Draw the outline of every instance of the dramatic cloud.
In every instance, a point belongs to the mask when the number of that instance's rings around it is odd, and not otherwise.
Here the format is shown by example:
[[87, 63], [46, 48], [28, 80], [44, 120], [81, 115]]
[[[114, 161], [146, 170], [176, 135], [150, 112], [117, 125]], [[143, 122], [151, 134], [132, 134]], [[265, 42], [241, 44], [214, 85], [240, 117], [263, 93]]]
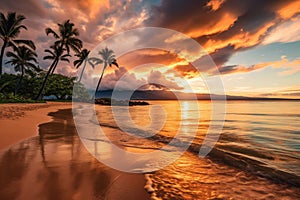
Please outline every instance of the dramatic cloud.
[[225, 1], [226, 0], [212, 0], [207, 3], [207, 7], [209, 7], [213, 10], [211, 11], [214, 11], [218, 10]]
[[[24, 22], [29, 31], [22, 31], [20, 38], [33, 40], [36, 44], [39, 57], [39, 65], [45, 69], [50, 65], [52, 61], [43, 61], [44, 51], [54, 42], [54, 38], [45, 34], [45, 28], [50, 27], [56, 30], [57, 24], [69, 19], [74, 23], [79, 30], [85, 48], [92, 50], [101, 42], [118, 33], [138, 27], [160, 27], [175, 30], [190, 37], [205, 49], [197, 48], [191, 45], [190, 39], [179, 34], [158, 34], [154, 31], [147, 31], [143, 33], [139, 31], [106, 45], [121, 56], [117, 58], [120, 65], [127, 68], [120, 68], [118, 73], [112, 68], [108, 68], [102, 84], [103, 89], [111, 89], [121, 76], [127, 73], [125, 87], [129, 87], [130, 82], [145, 83], [145, 88], [167, 89], [156, 83], [149, 85], [149, 81], [160, 81], [174, 90], [182, 89], [182, 86], [175, 83], [175, 79], [181, 77], [191, 80], [200, 75], [217, 75], [216, 68], [223, 74], [245, 73], [267, 67], [274, 69], [279, 72], [282, 77], [297, 73], [299, 66], [299, 60], [290, 60], [283, 58], [279, 61], [259, 63], [249, 66], [245, 66], [238, 63], [230, 63], [231, 56], [238, 52], [247, 50], [256, 46], [270, 44], [276, 42], [292, 42], [299, 41], [300, 1], [294, 0], [245, 0], [241, 1], [233, 0], [134, 0], [127, 1], [109, 0], [80, 0], [76, 1], [66, 0], [30, 0], [26, 1], [18, 0], [0, 0], [0, 12], [14, 11], [27, 17]], [[94, 70], [88, 67], [83, 76], [86, 82], [90, 86], [97, 84], [97, 79], [102, 70], [99, 66]], [[71, 64], [59, 63], [56, 72], [74, 76], [76, 71], [72, 66], [72, 57]], [[132, 69], [139, 65], [154, 63], [138, 70], [130, 72]], [[167, 48], [163, 50], [151, 49], [161, 43]], [[8, 72], [14, 71], [9, 66], [5, 66], [3, 71]], [[128, 49], [133, 49], [124, 55], [120, 52]], [[143, 50], [139, 49], [140, 46], [149, 48]], [[148, 74], [144, 72], [150, 70]]]
[[284, 76], [294, 74], [300, 71], [300, 67], [299, 69], [300, 64], [300, 60], [298, 59], [291, 61], [289, 61], [284, 55], [281, 60], [276, 61], [272, 62], [261, 63], [249, 66], [242, 66], [238, 65], [224, 66], [219, 68], [219, 72], [222, 74], [230, 74], [235, 73], [248, 72], [256, 70], [267, 67], [271, 67], [275, 69], [281, 69], [281, 72], [279, 72], [279, 75]]
[[266, 38], [264, 39], [263, 44], [268, 44], [278, 42], [284, 43], [285, 42], [290, 42], [299, 41], [300, 39], [300, 25], [299, 27], [300, 21], [300, 16], [296, 17], [291, 19], [291, 20], [284, 23], [283, 23], [272, 30]]
[[[5, 13], [11, 11], [24, 15], [28, 18], [24, 22], [28, 29], [28, 31], [23, 31], [20, 38], [25, 39], [31, 39], [36, 43], [40, 66], [43, 68], [47, 68], [50, 62], [46, 62], [41, 59], [45, 56], [44, 49], [48, 48], [53, 43], [54, 39], [45, 35], [45, 28], [50, 27], [54, 29], [57, 27], [56, 23], [61, 23], [69, 18], [74, 23], [79, 30], [81, 39], [82, 39], [85, 48], [92, 49], [102, 40], [118, 32], [134, 28], [142, 25], [143, 21], [147, 18], [147, 7], [149, 7], [147, 1], [134, 0], [130, 1], [104, 0], [103, 1], [87, 0], [72, 1], [70, 0], [65, 1], [61, 0], [30, 0], [25, 2], [21, 0], [16, 0], [12, 1], [6, 0], [0, 0], [0, 12]], [[58, 67], [64, 67], [60, 63]]]
[[[167, 0], [163, 0], [162, 5], [153, 7], [151, 16], [146, 24], [154, 24], [158, 26], [174, 29], [187, 34], [202, 44], [209, 53], [214, 54], [217, 50], [220, 55], [224, 54], [224, 57], [218, 57], [219, 59], [215, 61], [218, 66], [223, 65], [235, 52], [249, 48], [260, 44], [273, 28], [283, 23], [291, 17], [299, 14], [300, 10], [296, 8], [300, 7], [300, 1], [286, 0], [288, 1], [274, 0], [268, 0], [264, 1], [254, 0], [245, 0], [238, 3], [232, 0], [223, 1], [219, 0], [204, 1], [193, 0], [189, 1], [179, 0], [173, 1]], [[228, 47], [233, 47], [232, 51], [228, 53]]]
[[120, 87], [117, 89], [121, 89], [128, 90], [132, 89], [134, 85], [138, 84], [139, 85], [144, 85], [146, 84], [146, 80], [142, 79], [137, 79], [134, 73], [128, 73], [128, 72], [125, 67], [121, 67], [117, 70], [116, 70], [112, 73], [105, 75], [101, 84], [101, 90], [106, 90], [113, 89], [115, 86], [117, 82], [121, 81], [119, 84]]
[[167, 66], [170, 65], [183, 61], [183, 59], [178, 57], [175, 53], [171, 53], [166, 51], [154, 49], [141, 49], [143, 50], [138, 50], [130, 52], [118, 58], [118, 62], [125, 66], [126, 66], [127, 70], [137, 66], [150, 63], [156, 63]]
[[[238, 3], [232, 0], [162, 0], [160, 4], [152, 4], [152, 1], [140, 0], [123, 1], [111, 0], [96, 1], [94, 0], [81, 0], [77, 1], [65, 0], [31, 0], [26, 2], [19, 0], [12, 1], [6, 0], [0, 0], [1, 6], [0, 12], [13, 11], [26, 15], [29, 19], [25, 22], [29, 29], [29, 31], [23, 34], [26, 39], [29, 38], [37, 42], [38, 50], [41, 54], [40, 59], [41, 66], [45, 68], [48, 66], [42, 59], [43, 55], [42, 51], [54, 41], [50, 38], [45, 36], [44, 31], [46, 27], [54, 27], [56, 23], [61, 22], [67, 19], [71, 19], [76, 25], [80, 31], [80, 36], [87, 48], [92, 49], [100, 41], [116, 33], [137, 27], [150, 26], [155, 26], [168, 28], [176, 30], [188, 35], [198, 41], [211, 55], [218, 67], [222, 66], [235, 52], [249, 48], [259, 44], [263, 41], [265, 37], [271, 33], [272, 37], [267, 39], [265, 43], [276, 41], [286, 41], [295, 40], [294, 34], [288, 34], [291, 36], [283, 39], [278, 36], [283, 32], [276, 26], [283, 24], [290, 19], [296, 17], [299, 12], [300, 2], [292, 0], [267, 0], [263, 1], [255, 0], [244, 0]], [[282, 27], [290, 28], [292, 25], [286, 24]], [[148, 36], [153, 39], [156, 35]], [[294, 33], [298, 32], [294, 29]]]
[[3, 11], [17, 12], [17, 13], [25, 15], [28, 17], [33, 17], [42, 18], [46, 17], [47, 9], [45, 6], [42, 1], [36, 0], [27, 0], [25, 4], [24, 1], [20, 0], [13, 0], [15, 1], [7, 0], [0, 0], [1, 9], [0, 10]]
[[237, 73], [248, 72], [263, 68], [264, 67], [269, 66], [265, 64], [261, 64], [259, 65], [254, 65], [246, 67], [247, 66], [234, 65], [228, 66], [224, 66], [220, 68], [219, 67], [219, 72], [222, 74], [228, 74]]
[[174, 81], [167, 79], [164, 74], [158, 71], [151, 71], [148, 77], [142, 78], [137, 78], [134, 73], [132, 73], [125, 68], [124, 67], [120, 67], [119, 69], [115, 71], [104, 76], [102, 80], [100, 90], [105, 90], [116, 89], [116, 84], [118, 88], [118, 90], [130, 90], [135, 89], [136, 84], [137, 85], [141, 86], [138, 88], [145, 90], [151, 89], [170, 90], [180, 90], [184, 89], [181, 87]]
[[157, 85], [161, 85], [165, 87], [166, 88], [176, 90], [182, 90], [183, 88], [184, 87], [180, 87], [176, 82], [169, 80], [167, 80], [165, 76], [160, 72], [158, 71], [152, 71], [149, 76], [148, 79], [148, 83], [150, 84]]
[[199, 75], [200, 72], [192, 65], [189, 63], [190, 64], [182, 65], [176, 65], [173, 69], [168, 71], [168, 72], [172, 72], [175, 71], [182, 77], [189, 78], [187, 79], [193, 78]]

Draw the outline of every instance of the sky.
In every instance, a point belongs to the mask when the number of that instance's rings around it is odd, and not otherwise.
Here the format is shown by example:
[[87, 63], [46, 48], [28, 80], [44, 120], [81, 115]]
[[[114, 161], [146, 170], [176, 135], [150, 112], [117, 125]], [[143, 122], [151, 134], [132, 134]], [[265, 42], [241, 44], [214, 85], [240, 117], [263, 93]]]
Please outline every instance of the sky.
[[[20, 34], [20, 38], [33, 40], [36, 44], [40, 67], [45, 69], [50, 65], [50, 61], [43, 61], [44, 51], [54, 42], [54, 38], [45, 34], [45, 28], [50, 27], [56, 30], [56, 24], [70, 19], [78, 29], [85, 48], [89, 49], [96, 57], [99, 49], [105, 46], [115, 51], [120, 68], [110, 68], [106, 70], [100, 89], [112, 89], [122, 79], [122, 89], [130, 88], [134, 84], [143, 85], [142, 89], [161, 90], [204, 93], [211, 91], [207, 82], [216, 78], [222, 81], [226, 94], [259, 97], [271, 97], [300, 98], [300, 1], [296, 0], [185, 0], [45, 0], [0, 0], [0, 12], [12, 11], [26, 16], [24, 23], [28, 29]], [[96, 69], [88, 68], [83, 75], [87, 85], [96, 85], [102, 67]], [[60, 63], [55, 72], [71, 76], [76, 76], [78, 72], [70, 63]], [[148, 31], [147, 27], [163, 28], [174, 32]], [[14, 69], [7, 65], [4, 70], [10, 74]], [[155, 48], [162, 44], [164, 48]], [[122, 35], [125, 30], [130, 32]], [[197, 42], [196, 47], [192, 41]]]

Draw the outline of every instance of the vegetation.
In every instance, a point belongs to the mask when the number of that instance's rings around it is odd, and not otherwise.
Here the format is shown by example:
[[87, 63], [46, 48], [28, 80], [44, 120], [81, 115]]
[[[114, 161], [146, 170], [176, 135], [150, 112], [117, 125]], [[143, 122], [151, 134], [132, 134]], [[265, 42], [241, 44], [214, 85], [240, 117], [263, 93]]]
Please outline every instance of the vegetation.
[[119, 66], [115, 58], [114, 52], [106, 47], [106, 48], [99, 51], [99, 55], [101, 56], [101, 59], [93, 57], [88, 59], [92, 66], [93, 66], [97, 64], [102, 64], [103, 62], [104, 66], [102, 72], [97, 85], [94, 96], [96, 97], [97, 92], [98, 92], [101, 81], [105, 70], [107, 66], [113, 67], [111, 66], [114, 65], [117, 67], [119, 67]]
[[8, 47], [14, 47], [15, 49], [21, 44], [26, 45], [34, 50], [35, 50], [35, 46], [33, 42], [30, 40], [24, 40], [16, 39], [19, 35], [22, 29], [23, 29], [27, 30], [26, 26], [23, 25], [22, 22], [25, 18], [23, 15], [18, 15], [14, 12], [9, 12], [6, 17], [3, 13], [0, 12], [0, 37], [3, 42], [1, 49], [0, 56], [0, 79], [2, 75], [3, 63], [3, 57], [5, 52], [5, 48]]
[[81, 48], [82, 48], [82, 41], [76, 37], [80, 36], [79, 35], [78, 29], [74, 28], [74, 24], [69, 21], [71, 20], [68, 20], [61, 24], [57, 23], [59, 32], [57, 33], [53, 30], [50, 28], [46, 28], [46, 31], [45, 29], [47, 35], [51, 34], [56, 40], [52, 46], [50, 47], [54, 51], [48, 50], [45, 51], [51, 54], [48, 56], [44, 57], [44, 59], [52, 59], [53, 61], [50, 67], [49, 68], [42, 85], [36, 98], [38, 100], [42, 99], [44, 89], [46, 85], [49, 75], [54, 73], [55, 70], [60, 60], [61, 61], [65, 61], [69, 62], [70, 61], [66, 58], [69, 56], [70, 50], [71, 49], [77, 53], [79, 53]]
[[[15, 102], [35, 102], [37, 101], [32, 99], [34, 99], [38, 93], [41, 85], [46, 75], [45, 71], [38, 73], [35, 77], [28, 76], [30, 75], [25, 75], [20, 86], [18, 94], [14, 96], [13, 90], [14, 92], [15, 85], [20, 77], [20, 75], [8, 74], [4, 74], [0, 82], [1, 87], [0, 90], [0, 103]], [[73, 89], [75, 82], [76, 77], [69, 77], [59, 74], [54, 74], [49, 76], [49, 82], [46, 86], [44, 92], [45, 96], [48, 96], [60, 101], [65, 100], [72, 100]], [[85, 101], [90, 100], [90, 95], [83, 85], [80, 83], [76, 83], [77, 95], [76, 99], [78, 100]], [[41, 100], [36, 102], [43, 102]]]
[[78, 53], [74, 55], [77, 57], [78, 57], [78, 59], [74, 61], [74, 66], [78, 69], [83, 63], [83, 67], [79, 80], [80, 83], [87, 63], [88, 58], [90, 51], [86, 49], [84, 49], [82, 50]]
[[8, 61], [7, 60], [6, 64], [10, 64], [15, 67], [16, 68], [14, 68], [16, 72], [21, 72], [20, 78], [18, 80], [16, 84], [14, 92], [14, 96], [16, 96], [17, 93], [25, 73], [33, 73], [33, 71], [39, 71], [39, 67], [35, 65], [37, 62], [37, 58], [36, 60], [37, 55], [36, 53], [29, 49], [25, 46], [20, 46], [15, 49], [15, 52], [7, 52], [7, 57], [12, 59]]
[[[45, 34], [53, 36], [54, 40], [48, 49], [43, 50], [48, 54], [42, 60], [51, 60], [51, 64], [46, 71], [42, 70], [38, 64], [38, 56], [35, 50], [35, 46], [34, 41], [18, 39], [21, 31], [28, 29], [23, 23], [25, 16], [16, 14], [15, 12], [10, 12], [6, 14], [0, 12], [0, 38], [3, 42], [1, 47], [0, 58], [0, 102], [30, 102], [41, 101], [44, 96], [48, 96], [54, 97], [58, 100], [70, 100], [72, 97], [73, 88], [76, 92], [73, 98], [78, 101], [89, 101], [92, 99], [89, 93], [84, 86], [80, 83], [87, 64], [93, 67], [98, 64], [103, 64], [103, 69], [97, 85], [95, 94], [97, 93], [106, 67], [114, 65], [119, 68], [113, 51], [107, 48], [103, 49], [99, 52], [100, 58], [89, 58], [90, 51], [86, 49], [82, 49], [83, 45], [79, 38], [79, 32], [73, 23], [68, 20], [57, 24], [57, 31], [49, 27], [45, 29]], [[77, 69], [82, 67], [81, 73], [78, 81], [76, 83], [76, 77], [69, 77], [59, 74], [54, 73], [57, 67], [60, 62], [66, 62], [70, 63], [70, 58], [74, 55], [76, 58], [73, 63]], [[3, 74], [3, 69], [4, 65], [3, 60], [5, 54], [8, 60], [5, 65], [14, 69], [15, 74]], [[11, 48], [5, 53], [5, 49], [9, 47]]]

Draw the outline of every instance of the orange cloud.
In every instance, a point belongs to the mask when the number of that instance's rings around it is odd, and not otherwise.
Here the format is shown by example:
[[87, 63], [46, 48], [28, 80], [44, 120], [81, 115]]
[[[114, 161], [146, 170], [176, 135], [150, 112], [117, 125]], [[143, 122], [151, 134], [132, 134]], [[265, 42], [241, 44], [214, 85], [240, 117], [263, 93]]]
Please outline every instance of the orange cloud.
[[249, 47], [254, 46], [260, 43], [263, 37], [267, 32], [268, 29], [274, 25], [274, 22], [271, 22], [264, 25], [255, 32], [253, 33], [248, 32], [241, 29], [239, 33], [237, 33], [226, 39], [210, 39], [204, 44], [204, 48], [210, 53], [214, 52], [217, 49], [221, 49], [229, 45], [231, 45], [235, 47], [235, 49], [245, 48]]
[[141, 50], [133, 51], [122, 56], [118, 58], [118, 62], [123, 66], [126, 66], [127, 70], [137, 66], [150, 63], [157, 63], [162, 65], [169, 66], [175, 63], [182, 61], [183, 59], [178, 57], [176, 54], [161, 50], [155, 49], [143, 49]]
[[283, 19], [289, 19], [297, 14], [299, 14], [300, 12], [300, 1], [296, 0], [292, 1], [289, 1], [289, 3], [287, 3], [281, 8], [277, 11], [277, 14]]
[[169, 70], [169, 72], [173, 72], [171, 71], [175, 70], [175, 73], [179, 73], [179, 75], [188, 79], [189, 79], [199, 76], [200, 72], [192, 65], [189, 63], [185, 65], [183, 65], [179, 64], [175, 66], [172, 70]]
[[190, 36], [191, 37], [196, 38], [205, 35], [210, 35], [225, 31], [229, 29], [235, 22], [237, 20], [237, 16], [236, 16], [232, 13], [227, 12], [222, 15], [222, 17], [216, 20], [211, 20], [207, 22], [204, 26], [198, 27], [191, 26], [190, 29], [192, 30], [188, 30], [186, 34]]
[[212, 0], [208, 2], [206, 6], [211, 8], [213, 12], [214, 11], [215, 11], [219, 9], [225, 1], [226, 0]]
[[284, 76], [294, 74], [298, 72], [300, 72], [300, 67], [299, 69], [300, 63], [300, 59], [298, 59], [291, 61], [287, 60], [286, 57], [283, 56], [281, 60], [270, 62], [261, 63], [250, 66], [243, 66], [239, 65], [225, 66], [219, 68], [219, 72], [222, 74], [242, 73], [247, 72], [248, 72], [260, 69], [267, 67], [271, 67], [275, 69], [282, 69], [282, 71], [278, 73], [280, 74], [278, 75]]

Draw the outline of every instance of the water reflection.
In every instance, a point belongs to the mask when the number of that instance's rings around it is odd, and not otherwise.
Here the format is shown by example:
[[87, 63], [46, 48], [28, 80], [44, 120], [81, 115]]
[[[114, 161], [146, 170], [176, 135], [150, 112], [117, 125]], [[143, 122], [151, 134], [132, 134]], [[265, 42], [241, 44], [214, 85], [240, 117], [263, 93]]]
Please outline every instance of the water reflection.
[[[74, 125], [71, 110], [68, 109], [49, 114], [54, 118], [52, 122], [39, 125], [39, 130], [40, 136], [29, 139], [12, 147], [8, 150], [0, 153], [0, 198], [3, 199], [100, 199], [109, 198], [118, 194], [122, 194], [122, 190], [116, 193], [116, 187], [120, 187], [116, 183], [121, 182], [125, 178], [133, 175], [118, 172], [107, 167], [95, 160], [85, 149], [77, 135]], [[134, 176], [130, 179], [134, 180]]]

